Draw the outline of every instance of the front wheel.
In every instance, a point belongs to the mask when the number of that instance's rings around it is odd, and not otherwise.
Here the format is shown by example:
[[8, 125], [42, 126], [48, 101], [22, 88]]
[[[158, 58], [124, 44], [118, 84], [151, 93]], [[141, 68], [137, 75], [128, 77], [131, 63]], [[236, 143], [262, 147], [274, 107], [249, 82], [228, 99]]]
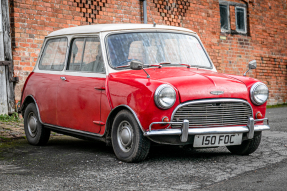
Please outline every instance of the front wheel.
[[243, 155], [248, 155], [256, 151], [260, 144], [261, 140], [261, 132], [257, 132], [259, 133], [255, 133], [253, 139], [249, 140], [243, 141], [241, 145], [229, 146], [227, 146], [227, 148], [232, 154]]
[[50, 135], [50, 130], [43, 127], [39, 120], [37, 109], [34, 103], [30, 103], [26, 108], [25, 110], [24, 117], [24, 128], [27, 140], [32, 145], [44, 145], [48, 142]]
[[149, 152], [150, 145], [150, 141], [145, 137], [144, 137], [138, 124], [135, 118], [130, 112], [126, 110], [121, 110], [116, 116], [113, 123], [111, 135], [112, 139], [112, 144], [114, 152], [118, 159], [125, 162], [139, 162], [144, 160], [147, 156]]

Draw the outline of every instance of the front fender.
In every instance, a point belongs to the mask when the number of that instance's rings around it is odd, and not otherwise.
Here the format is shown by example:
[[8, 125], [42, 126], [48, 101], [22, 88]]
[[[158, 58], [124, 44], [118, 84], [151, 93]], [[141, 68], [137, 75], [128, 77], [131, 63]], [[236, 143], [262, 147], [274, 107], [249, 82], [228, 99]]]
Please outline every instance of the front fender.
[[[252, 107], [254, 115], [253, 118], [256, 118], [256, 116], [255, 116], [257, 112], [262, 112], [260, 113], [264, 116], [262, 117], [265, 118], [266, 112], [267, 101], [263, 104], [258, 106], [258, 105], [253, 104], [250, 97], [250, 90], [254, 83], [255, 84], [256, 82], [260, 82], [259, 80], [249, 77], [233, 75], [229, 75], [225, 74], [228, 76], [236, 79], [239, 80], [245, 84], [247, 88], [249, 94], [247, 102], [248, 101]], [[263, 125], [263, 122], [262, 123]]]
[[111, 104], [113, 109], [114, 108], [121, 105], [125, 105], [132, 109], [137, 117], [141, 126], [142, 126], [143, 131], [146, 131], [151, 123], [157, 121], [161, 121], [163, 117], [167, 117], [170, 119], [172, 113], [175, 108], [179, 103], [179, 99], [178, 92], [176, 89], [177, 99], [173, 107], [169, 109], [165, 110], [159, 109], [156, 105], [154, 101], [154, 93], [158, 86], [164, 83], [164, 82], [157, 80], [152, 80], [148, 78], [144, 78], [140, 77], [131, 79], [132, 78], [118, 78], [110, 75], [108, 80], [108, 84]]

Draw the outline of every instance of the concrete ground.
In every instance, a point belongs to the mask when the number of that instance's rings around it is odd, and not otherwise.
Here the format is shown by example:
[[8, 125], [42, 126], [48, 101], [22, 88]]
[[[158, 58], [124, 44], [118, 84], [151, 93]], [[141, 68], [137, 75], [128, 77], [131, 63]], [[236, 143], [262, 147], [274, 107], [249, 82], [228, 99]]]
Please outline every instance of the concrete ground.
[[[214, 149], [203, 149], [193, 150], [189, 148], [184, 148], [165, 146], [153, 146], [148, 157], [144, 162], [132, 164], [118, 161], [115, 157], [112, 147], [106, 147], [104, 143], [86, 141], [66, 136], [53, 136], [47, 146], [37, 147], [29, 145], [26, 140], [20, 139], [10, 142], [0, 142], [0, 190], [98, 190], [220, 190], [284, 190], [287, 186], [287, 107], [267, 109], [267, 116], [270, 120], [271, 131], [264, 132], [261, 144], [256, 152], [248, 156], [240, 156], [232, 155], [225, 147], [221, 147]], [[0, 124], [0, 130], [4, 127]]]

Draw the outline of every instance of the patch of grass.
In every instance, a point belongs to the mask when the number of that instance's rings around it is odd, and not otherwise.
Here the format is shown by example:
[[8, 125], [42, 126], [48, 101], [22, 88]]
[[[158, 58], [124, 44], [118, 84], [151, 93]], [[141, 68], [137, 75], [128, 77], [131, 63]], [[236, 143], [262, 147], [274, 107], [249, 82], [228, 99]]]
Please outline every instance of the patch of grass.
[[8, 114], [0, 115], [0, 121], [5, 122], [17, 122], [17, 123], [21, 122], [21, 118], [20, 120], [18, 113], [15, 112], [11, 115], [6, 115]]
[[23, 139], [19, 139], [21, 140], [16, 140], [12, 141], [2, 142], [0, 140], [0, 160], [1, 158], [3, 159], [1, 155], [1, 153], [5, 150], [9, 149], [14, 148], [17, 146], [20, 146], [24, 144], [27, 144], [27, 141]]
[[17, 140], [25, 139], [25, 136], [20, 136], [16, 138], [9, 138], [11, 137], [7, 138], [9, 137], [0, 136], [0, 144], [3, 143], [11, 142]]
[[0, 142], [6, 142], [11, 140], [11, 138], [7, 138], [2, 136], [0, 136]]
[[287, 107], [287, 103], [282, 103], [284, 104], [271, 105], [267, 105], [267, 108], [276, 108], [283, 107]]

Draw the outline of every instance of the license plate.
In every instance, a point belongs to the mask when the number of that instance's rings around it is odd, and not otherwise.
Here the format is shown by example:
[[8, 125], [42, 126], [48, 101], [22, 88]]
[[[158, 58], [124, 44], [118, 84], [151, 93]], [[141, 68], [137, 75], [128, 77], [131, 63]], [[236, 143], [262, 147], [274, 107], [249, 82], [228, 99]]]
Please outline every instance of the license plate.
[[210, 147], [219, 146], [236, 145], [240, 145], [242, 141], [242, 133], [238, 133], [240, 134], [225, 134], [207, 135], [196, 135], [195, 134], [193, 147]]

